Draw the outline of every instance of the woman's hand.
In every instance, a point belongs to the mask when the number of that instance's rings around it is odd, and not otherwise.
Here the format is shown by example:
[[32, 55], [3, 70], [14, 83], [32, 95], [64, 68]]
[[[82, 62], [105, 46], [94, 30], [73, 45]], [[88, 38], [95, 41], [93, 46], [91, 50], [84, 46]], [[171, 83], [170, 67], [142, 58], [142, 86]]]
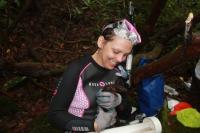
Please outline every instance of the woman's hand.
[[121, 103], [122, 99], [121, 95], [118, 93], [114, 94], [110, 92], [99, 90], [101, 91], [97, 92], [96, 97], [97, 95], [97, 103], [99, 106], [108, 110], [113, 109]]
[[104, 130], [104, 129], [113, 125], [116, 123], [116, 119], [117, 113], [115, 110], [115, 109], [107, 111], [108, 112], [102, 111], [104, 110], [100, 107], [99, 106], [98, 113], [98, 114], [96, 118], [94, 123], [94, 127], [95, 131], [100, 132], [98, 131]]
[[127, 72], [124, 68], [123, 66], [119, 65], [118, 64], [118, 69], [119, 71], [115, 73], [116, 76], [121, 77], [124, 79], [128, 79], [128, 75], [129, 76]]

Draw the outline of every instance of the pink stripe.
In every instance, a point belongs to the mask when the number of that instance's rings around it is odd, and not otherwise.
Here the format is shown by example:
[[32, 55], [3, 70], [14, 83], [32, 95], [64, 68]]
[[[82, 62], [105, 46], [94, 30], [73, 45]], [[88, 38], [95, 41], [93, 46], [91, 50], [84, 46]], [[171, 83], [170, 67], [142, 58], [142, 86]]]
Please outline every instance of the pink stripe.
[[91, 63], [88, 63], [83, 69], [80, 73], [79, 77], [80, 76], [81, 76], [84, 71]]
[[84, 113], [85, 109], [88, 109], [90, 104], [89, 101], [89, 100], [83, 88], [83, 83], [81, 77], [81, 76], [84, 71], [91, 63], [90, 63], [84, 67], [79, 76], [79, 79], [77, 87], [75, 94], [75, 95], [68, 110], [68, 112], [78, 117], [82, 117]]

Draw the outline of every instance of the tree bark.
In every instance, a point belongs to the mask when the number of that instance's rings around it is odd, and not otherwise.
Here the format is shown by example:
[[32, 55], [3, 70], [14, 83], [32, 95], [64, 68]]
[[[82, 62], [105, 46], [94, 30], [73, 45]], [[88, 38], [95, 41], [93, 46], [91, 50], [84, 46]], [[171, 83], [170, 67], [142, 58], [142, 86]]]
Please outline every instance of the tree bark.
[[[30, 76], [34, 77], [49, 76], [61, 74], [63, 73], [65, 68], [64, 66], [60, 64], [50, 63], [36, 63], [28, 62], [24, 62], [22, 63], [6, 63], [3, 65], [5, 70], [5, 66], [6, 68], [6, 69], [20, 75]], [[2, 67], [1, 65], [0, 69]]]
[[196, 36], [193, 37], [191, 45], [186, 46], [184, 45], [183, 45], [177, 49], [172, 53], [170, 53], [156, 61], [153, 62], [142, 67], [137, 68], [132, 74], [133, 75], [131, 81], [133, 86], [135, 86], [143, 79], [159, 73], [167, 72], [168, 70], [173, 68], [174, 67], [183, 63], [188, 60], [193, 58], [198, 57], [200, 56], [200, 35]]
[[[161, 43], [163, 44], [167, 42], [173, 37], [180, 33], [183, 33], [184, 32], [185, 24], [185, 23], [182, 19], [182, 21], [175, 23], [177, 24], [172, 24], [173, 26], [168, 29], [163, 33], [164, 32], [160, 33], [159, 33], [155, 36], [158, 36], [155, 38], [159, 38], [163, 36], [164, 35], [165, 37], [161, 39]], [[196, 15], [195, 15], [193, 20], [193, 24], [191, 25], [195, 26], [196, 24], [200, 22], [200, 13]]]
[[152, 9], [150, 14], [144, 25], [143, 34], [143, 35], [147, 36], [152, 34], [154, 30], [155, 25], [161, 13], [163, 8], [164, 8], [167, 1], [168, 0], [154, 0]]

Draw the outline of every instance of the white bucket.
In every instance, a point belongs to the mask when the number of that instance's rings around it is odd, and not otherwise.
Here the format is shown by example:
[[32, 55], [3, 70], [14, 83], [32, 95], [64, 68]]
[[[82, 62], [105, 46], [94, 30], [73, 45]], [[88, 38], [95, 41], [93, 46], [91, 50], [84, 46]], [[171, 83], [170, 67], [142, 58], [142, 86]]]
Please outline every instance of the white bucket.
[[124, 126], [113, 128], [107, 129], [100, 132], [101, 133], [161, 133], [162, 131], [162, 127], [160, 121], [155, 117], [146, 117], [143, 121], [142, 123], [134, 124], [132, 124]]

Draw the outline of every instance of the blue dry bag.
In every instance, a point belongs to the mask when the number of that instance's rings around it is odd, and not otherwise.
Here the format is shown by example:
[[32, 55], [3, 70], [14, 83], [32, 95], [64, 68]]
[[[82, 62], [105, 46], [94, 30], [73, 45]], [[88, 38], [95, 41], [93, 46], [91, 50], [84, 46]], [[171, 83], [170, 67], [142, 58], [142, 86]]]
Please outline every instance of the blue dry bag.
[[[158, 74], [151, 77], [147, 78], [146, 78], [140, 82], [138, 91], [139, 109], [141, 113], [145, 113], [147, 117], [148, 116], [153, 116], [157, 114], [162, 107], [164, 102], [164, 77], [162, 74]], [[141, 59], [140, 63], [140, 67], [141, 66], [150, 62], [150, 60], [145, 59]]]

